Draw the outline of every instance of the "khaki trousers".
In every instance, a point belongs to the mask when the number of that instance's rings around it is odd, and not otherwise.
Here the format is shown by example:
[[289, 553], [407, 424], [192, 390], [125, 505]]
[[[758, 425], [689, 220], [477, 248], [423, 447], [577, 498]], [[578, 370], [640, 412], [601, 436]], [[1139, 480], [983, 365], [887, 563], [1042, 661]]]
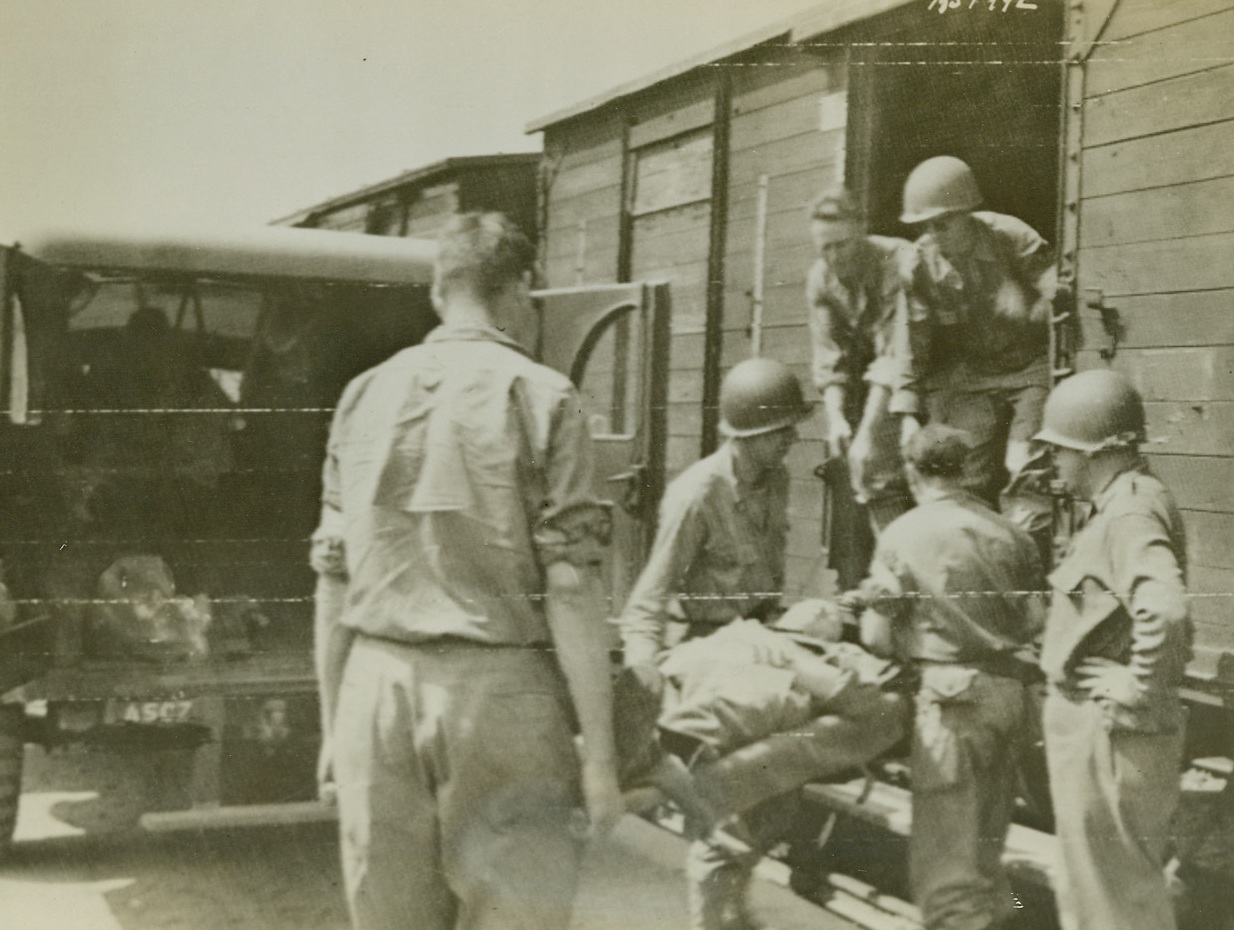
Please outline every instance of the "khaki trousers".
[[883, 693], [873, 685], [853, 685], [827, 708], [831, 712], [788, 732], [774, 734], [695, 768], [695, 780], [700, 792], [719, 816], [740, 814], [735, 823], [724, 828], [748, 848], [742, 849], [724, 841], [723, 836], [691, 844], [687, 860], [688, 898], [692, 930], [750, 930], [758, 925], [748, 912], [746, 896], [755, 865], [799, 820], [800, 794], [795, 789], [808, 782], [823, 779], [863, 765], [895, 745], [907, 729], [904, 701], [899, 695]]
[[1160, 734], [1107, 729], [1104, 710], [1094, 701], [1073, 701], [1053, 691], [1047, 696], [1044, 713], [1045, 740], [1060, 857], [1055, 889], [1063, 930], [1173, 930], [1175, 922], [1163, 872], [1171, 818], [1178, 802], [1183, 739], [1183, 732]]
[[1036, 459], [1025, 462], [1015, 462], [1011, 451], [1016, 445], [1025, 450], [1040, 428], [1047, 387], [1035, 385], [1021, 388], [994, 389], [978, 392], [950, 389], [929, 394], [927, 401], [930, 419], [968, 432], [973, 440], [965, 461], [964, 486], [1032, 535], [1047, 556], [1053, 503], [1048, 491], [1049, 463]]
[[415, 648], [358, 636], [347, 660], [334, 727], [335, 773], [338, 785], [343, 873], [355, 930], [563, 930], [569, 922], [581, 853], [580, 842], [571, 827], [572, 813], [580, 802], [577, 763], [569, 722], [567, 694], [551, 654], [540, 650], [429, 644]]
[[913, 796], [912, 825], [909, 846], [910, 885], [928, 930], [985, 930], [1012, 916], [1015, 905], [1001, 859], [1013, 811], [1017, 743], [1025, 718], [1025, 689], [1021, 682], [958, 666], [923, 667], [912, 748]]

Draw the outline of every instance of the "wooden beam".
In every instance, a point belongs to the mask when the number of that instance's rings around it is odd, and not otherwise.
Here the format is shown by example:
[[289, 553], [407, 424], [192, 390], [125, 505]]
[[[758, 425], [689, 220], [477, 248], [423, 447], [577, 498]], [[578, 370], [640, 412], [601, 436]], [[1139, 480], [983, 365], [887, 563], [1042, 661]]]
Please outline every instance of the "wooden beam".
[[727, 69], [721, 69], [716, 82], [713, 131], [713, 167], [711, 187], [711, 206], [708, 260], [706, 317], [703, 372], [704, 386], [700, 451], [703, 456], [717, 448], [719, 436], [719, 399], [723, 345], [725, 262], [727, 228], [732, 87], [732, 75]]

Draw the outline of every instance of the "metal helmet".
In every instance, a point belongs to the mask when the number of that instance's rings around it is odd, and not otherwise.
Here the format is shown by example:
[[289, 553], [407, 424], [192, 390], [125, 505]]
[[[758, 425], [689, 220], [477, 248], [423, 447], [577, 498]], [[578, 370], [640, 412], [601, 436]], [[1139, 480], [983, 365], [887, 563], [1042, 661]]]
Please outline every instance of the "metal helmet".
[[805, 401], [800, 381], [785, 365], [772, 359], [752, 358], [739, 363], [732, 368], [721, 385], [720, 396], [721, 429], [725, 435], [733, 437], [747, 437], [770, 432], [793, 425], [811, 414], [812, 406]]
[[904, 186], [902, 222], [910, 224], [920, 223], [950, 213], [971, 211], [981, 205], [983, 199], [974, 174], [968, 164], [954, 156], [938, 156], [922, 161], [909, 175]]
[[1095, 369], [1078, 373], [1059, 383], [1051, 392], [1044, 407], [1042, 428], [1034, 438], [1052, 445], [1088, 453], [1135, 446], [1145, 439], [1145, 412], [1141, 395], [1124, 375], [1108, 369]]

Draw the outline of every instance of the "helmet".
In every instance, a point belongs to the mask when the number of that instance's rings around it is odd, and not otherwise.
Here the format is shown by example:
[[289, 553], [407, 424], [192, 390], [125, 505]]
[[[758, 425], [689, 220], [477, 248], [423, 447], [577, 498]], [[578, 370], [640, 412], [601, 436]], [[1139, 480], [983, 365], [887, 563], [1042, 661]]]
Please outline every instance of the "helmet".
[[1108, 369], [1095, 369], [1076, 374], [1059, 383], [1051, 392], [1044, 407], [1042, 428], [1034, 438], [1052, 445], [1088, 453], [1136, 445], [1145, 439], [1145, 410], [1140, 394], [1125, 376]]
[[923, 161], [909, 174], [904, 187], [902, 223], [920, 223], [950, 213], [973, 210], [981, 205], [983, 199], [971, 168], [963, 161], [952, 156], [938, 156]]
[[800, 381], [785, 365], [772, 359], [752, 358], [741, 362], [734, 366], [725, 378], [720, 389], [721, 430], [728, 436], [743, 437], [762, 434], [793, 425], [810, 414], [813, 407], [805, 402]]

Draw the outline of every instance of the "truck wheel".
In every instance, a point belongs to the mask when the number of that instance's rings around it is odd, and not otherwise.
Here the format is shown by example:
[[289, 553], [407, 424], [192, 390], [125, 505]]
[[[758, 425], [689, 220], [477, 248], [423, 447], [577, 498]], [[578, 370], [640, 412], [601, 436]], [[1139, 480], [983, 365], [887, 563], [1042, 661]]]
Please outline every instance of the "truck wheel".
[[24, 751], [23, 731], [24, 721], [24, 707], [19, 704], [0, 705], [0, 854], [7, 850], [11, 842], [16, 823], [21, 787], [21, 781]]

